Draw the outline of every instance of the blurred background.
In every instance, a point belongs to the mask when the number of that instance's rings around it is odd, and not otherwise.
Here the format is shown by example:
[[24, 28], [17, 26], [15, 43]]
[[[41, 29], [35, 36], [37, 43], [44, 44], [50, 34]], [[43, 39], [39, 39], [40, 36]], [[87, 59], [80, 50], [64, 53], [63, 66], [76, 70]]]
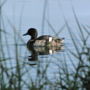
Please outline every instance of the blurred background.
[[[89, 43], [90, 37], [90, 6], [90, 1], [88, 0], [36, 0], [0, 0], [0, 90], [90, 90], [90, 85], [89, 87], [90, 81], [90, 41]], [[61, 38], [65, 38], [64, 46], [61, 48], [55, 48], [45, 51], [45, 48], [40, 48], [36, 51], [41, 53], [43, 49], [45, 53], [44, 55], [37, 55], [39, 54], [34, 55], [34, 61], [32, 57], [31, 59], [32, 51], [28, 50], [26, 46], [27, 41], [31, 38], [29, 36], [23, 37], [23, 34], [26, 33], [29, 28], [36, 28], [38, 32], [38, 36], [45, 35], [49, 35]], [[51, 52], [52, 50], [52, 53], [48, 53]]]

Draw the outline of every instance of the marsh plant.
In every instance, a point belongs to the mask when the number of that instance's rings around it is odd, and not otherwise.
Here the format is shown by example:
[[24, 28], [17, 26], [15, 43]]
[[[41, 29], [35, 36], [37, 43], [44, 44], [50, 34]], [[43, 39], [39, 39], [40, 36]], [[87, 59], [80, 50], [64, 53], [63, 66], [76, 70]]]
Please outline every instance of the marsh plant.
[[[2, 16], [1, 9], [1, 5], [0, 7], [0, 90], [90, 90], [90, 49], [89, 45], [90, 45], [89, 41], [90, 37], [90, 33], [89, 31], [90, 27], [80, 24], [77, 17], [75, 12], [73, 8], [73, 13], [75, 18], [78, 29], [77, 31], [79, 32], [78, 39], [77, 37], [74, 32], [75, 31], [72, 31], [69, 24], [65, 18], [64, 17], [65, 24], [63, 27], [66, 27], [71, 39], [73, 45], [75, 50], [73, 51], [67, 46], [65, 46], [65, 49], [67, 49], [67, 51], [64, 51], [62, 58], [63, 61], [61, 63], [61, 59], [56, 57], [55, 58], [53, 54], [52, 57], [58, 62], [52, 62], [51, 59], [49, 61], [48, 58], [43, 59], [41, 60], [43, 61], [38, 60], [36, 67], [30, 66], [28, 62], [26, 63], [27, 52], [28, 51], [24, 51], [24, 55], [22, 52], [23, 47], [26, 50], [26, 46], [22, 37], [14, 25], [8, 19], [8, 22], [12, 29], [12, 33], [14, 34], [9, 33], [6, 27], [5, 28], [5, 23], [3, 19], [4, 17]], [[51, 64], [55, 65], [57, 68], [56, 73], [53, 73], [53, 78], [50, 79], [48, 75], [48, 70]], [[53, 27], [49, 21], [47, 21], [48, 24], [51, 29], [54, 33], [58, 35], [53, 28]], [[67, 64], [67, 59], [73, 64], [69, 67], [68, 62]], [[10, 37], [13, 41], [13, 45], [9, 43]], [[37, 71], [35, 73], [31, 70], [34, 69]], [[76, 62], [77, 62], [77, 64], [73, 63]], [[77, 41], [80, 40], [80, 42]], [[21, 46], [24, 45], [24, 47]], [[44, 59], [45, 62], [43, 62]], [[43, 18], [44, 20], [44, 15]], [[62, 29], [63, 32], [63, 28]], [[84, 34], [85, 33], [87, 34]]]

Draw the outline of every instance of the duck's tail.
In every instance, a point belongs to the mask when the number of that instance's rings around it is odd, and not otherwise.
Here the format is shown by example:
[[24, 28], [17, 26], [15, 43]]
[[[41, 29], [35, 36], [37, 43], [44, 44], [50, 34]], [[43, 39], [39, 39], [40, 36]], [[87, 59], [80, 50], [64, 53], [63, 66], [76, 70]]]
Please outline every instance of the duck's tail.
[[64, 43], [65, 38], [61, 38], [61, 41], [59, 42]]

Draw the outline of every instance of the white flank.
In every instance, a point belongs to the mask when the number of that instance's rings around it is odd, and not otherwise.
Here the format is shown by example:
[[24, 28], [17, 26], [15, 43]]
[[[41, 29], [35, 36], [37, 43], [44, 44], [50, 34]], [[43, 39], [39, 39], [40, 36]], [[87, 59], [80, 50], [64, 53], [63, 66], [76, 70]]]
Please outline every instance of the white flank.
[[49, 42], [53, 41], [52, 40], [52, 37], [49, 37]]
[[52, 50], [49, 50], [49, 54], [52, 54], [53, 53]]

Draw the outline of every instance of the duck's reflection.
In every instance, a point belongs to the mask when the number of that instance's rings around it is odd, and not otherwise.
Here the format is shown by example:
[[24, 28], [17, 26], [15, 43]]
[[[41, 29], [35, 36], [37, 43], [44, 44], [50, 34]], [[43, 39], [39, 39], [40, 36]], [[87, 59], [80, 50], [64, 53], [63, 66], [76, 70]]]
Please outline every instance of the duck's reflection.
[[59, 52], [64, 49], [64, 46], [63, 45], [59, 47], [35, 47], [31, 46], [27, 49], [32, 53], [30, 54], [32, 55], [28, 56], [28, 60], [30, 65], [36, 65], [38, 60], [38, 56], [41, 55], [48, 55], [53, 54], [57, 52]]

